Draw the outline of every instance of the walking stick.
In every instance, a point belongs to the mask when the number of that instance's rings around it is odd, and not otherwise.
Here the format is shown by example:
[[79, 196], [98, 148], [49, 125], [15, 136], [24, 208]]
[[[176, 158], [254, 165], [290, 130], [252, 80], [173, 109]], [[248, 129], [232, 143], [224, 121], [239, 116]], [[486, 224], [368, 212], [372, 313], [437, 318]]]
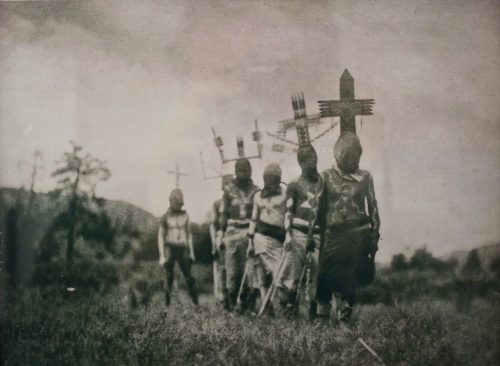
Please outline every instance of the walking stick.
[[[298, 306], [300, 296], [300, 292], [303, 279], [304, 276], [306, 272], [306, 270], [309, 270], [310, 259], [312, 252], [313, 251], [308, 251], [308, 252], [305, 259], [305, 263], [303, 268], [301, 274], [298, 285], [296, 297], [294, 302], [294, 306]], [[313, 216], [308, 225], [307, 243], [308, 245], [310, 240], [314, 240], [313, 237], [313, 227], [316, 221], [317, 217], [317, 213], [313, 210]], [[308, 288], [308, 286], [306, 282], [306, 291]]]
[[213, 277], [214, 297], [217, 301], [217, 299], [219, 295], [219, 290], [218, 271], [218, 265], [216, 260], [214, 260], [213, 265]]
[[294, 304], [297, 305], [299, 302], [301, 286], [304, 276], [309, 265], [311, 253], [313, 253], [309, 251], [306, 257], [304, 266], [302, 270], [298, 285], [297, 292]]
[[257, 318], [261, 316], [265, 310], [269, 302], [271, 302], [274, 297], [276, 288], [277, 281], [281, 274], [282, 268], [285, 261], [286, 256], [288, 255], [288, 251], [286, 251], [282, 255], [276, 275], [273, 279], [272, 283], [266, 294], [265, 298], [257, 315]]
[[247, 258], [245, 268], [242, 279], [240, 285], [237, 297], [237, 301], [236, 305], [237, 307], [241, 306], [241, 296], [245, 281], [249, 268], [249, 261]]
[[[214, 297], [217, 301], [217, 298], [219, 294], [219, 279], [217, 273], [218, 275], [218, 259], [216, 259], [214, 254], [213, 265], [213, 285]], [[212, 251], [215, 255], [217, 249], [216, 246], [216, 234], [213, 225], [210, 225], [210, 234], [212, 245]]]

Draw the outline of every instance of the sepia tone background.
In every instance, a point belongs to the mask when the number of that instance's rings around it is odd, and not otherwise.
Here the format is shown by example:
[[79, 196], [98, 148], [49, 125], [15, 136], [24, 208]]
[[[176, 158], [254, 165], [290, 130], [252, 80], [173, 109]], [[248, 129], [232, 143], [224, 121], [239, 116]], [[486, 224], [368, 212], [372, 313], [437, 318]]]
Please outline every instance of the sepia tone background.
[[[498, 1], [303, 1], [123, 1], [0, 1], [0, 340], [0, 364], [338, 365], [497, 365], [500, 355], [498, 328], [500, 321], [500, 122], [499, 118], [500, 8]], [[292, 146], [280, 154], [271, 149], [276, 141], [264, 132], [276, 133], [281, 120], [293, 118], [290, 95], [303, 91], [309, 115], [318, 113], [318, 100], [339, 99], [339, 79], [346, 68], [354, 76], [356, 98], [375, 98], [374, 115], [357, 118], [357, 128], [364, 150], [360, 167], [373, 173], [382, 224], [374, 281], [358, 289], [351, 322], [339, 324], [336, 309], [342, 301], [335, 293], [330, 319], [313, 319], [304, 291], [297, 292], [297, 317], [290, 319], [274, 298], [274, 315], [256, 316], [266, 294], [260, 292], [255, 307], [243, 313], [222, 310], [217, 297], [208, 215], [213, 202], [221, 196], [219, 179], [205, 180], [198, 154], [203, 153], [205, 174], [212, 175], [233, 171], [232, 163], [222, 167], [210, 127], [223, 138], [226, 158], [237, 157], [236, 136], [243, 136], [247, 155], [257, 153], [252, 137], [255, 118], [263, 135], [263, 160], [252, 160], [255, 182], [262, 186], [262, 170], [269, 161], [280, 162], [285, 182], [300, 174]], [[199, 294], [199, 305], [192, 304], [185, 279], [177, 269], [169, 307], [165, 305], [166, 275], [158, 260], [157, 230], [160, 216], [167, 208], [176, 161], [189, 176], [181, 178], [196, 259], [191, 268]], [[333, 145], [339, 133], [338, 126], [316, 143], [320, 171], [333, 164]], [[330, 118], [310, 131], [314, 137], [330, 126]], [[292, 129], [286, 138], [296, 139]]]

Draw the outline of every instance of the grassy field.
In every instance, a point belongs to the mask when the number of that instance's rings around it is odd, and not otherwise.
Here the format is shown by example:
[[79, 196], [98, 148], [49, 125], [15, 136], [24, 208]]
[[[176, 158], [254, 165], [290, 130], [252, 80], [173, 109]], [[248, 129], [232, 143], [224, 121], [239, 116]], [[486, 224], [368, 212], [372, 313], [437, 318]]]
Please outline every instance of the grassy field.
[[[500, 311], [491, 300], [474, 299], [466, 312], [459, 312], [452, 301], [422, 298], [390, 305], [360, 305], [356, 309], [352, 323], [345, 328], [329, 324], [308, 322], [304, 320], [286, 321], [281, 318], [255, 318], [249, 315], [243, 316], [220, 312], [209, 295], [204, 294], [198, 309], [193, 307], [184, 291], [176, 290], [172, 307], [164, 307], [161, 292], [155, 293], [149, 306], [133, 310], [129, 308], [126, 282], [105, 295], [74, 293], [69, 297], [34, 289], [25, 291], [9, 303], [1, 319], [2, 351], [3, 362], [8, 365], [96, 364], [245, 365], [375, 365], [384, 363], [390, 365], [497, 365], [499, 360], [499, 328]], [[380, 356], [381, 362], [360, 343], [360, 337]]]

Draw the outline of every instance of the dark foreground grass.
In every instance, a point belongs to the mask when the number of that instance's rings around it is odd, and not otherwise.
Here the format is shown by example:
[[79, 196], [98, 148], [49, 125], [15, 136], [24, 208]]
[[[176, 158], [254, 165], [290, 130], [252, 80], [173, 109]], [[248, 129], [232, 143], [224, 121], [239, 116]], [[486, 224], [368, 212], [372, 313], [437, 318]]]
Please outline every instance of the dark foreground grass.
[[9, 306], [2, 319], [2, 336], [3, 360], [6, 365], [102, 364], [237, 365], [373, 365], [382, 364], [360, 344], [361, 337], [380, 357], [386, 365], [497, 365], [499, 358], [499, 315], [493, 303], [476, 299], [467, 313], [458, 312], [451, 302], [424, 299], [394, 306], [381, 305], [359, 306], [351, 326], [341, 328], [319, 323], [312, 324], [304, 320], [289, 322], [280, 319], [242, 317], [219, 312], [209, 297], [204, 297], [199, 309], [195, 310], [183, 293], [177, 294], [173, 305], [167, 311], [158, 292], [149, 307], [136, 310], [129, 310], [125, 289], [118, 289], [105, 297], [77, 295], [67, 300], [57, 295], [45, 299], [39, 291], [29, 291], [20, 296]]

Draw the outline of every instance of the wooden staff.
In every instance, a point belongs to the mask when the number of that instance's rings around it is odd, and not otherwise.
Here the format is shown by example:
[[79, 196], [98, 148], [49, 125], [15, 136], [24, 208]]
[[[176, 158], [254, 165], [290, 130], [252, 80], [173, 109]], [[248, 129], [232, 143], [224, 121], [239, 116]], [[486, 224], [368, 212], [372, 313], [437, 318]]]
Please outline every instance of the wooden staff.
[[[214, 290], [213, 288], [215, 300], [216, 299], [217, 300], [219, 293], [219, 287], [220, 285], [218, 279], [218, 259], [216, 259], [214, 254], [213, 263], [213, 284]], [[216, 247], [216, 235], [214, 226], [211, 223], [210, 228], [210, 234], [212, 245], [212, 253], [216, 253], [217, 248]]]
[[244, 273], [241, 281], [237, 297], [237, 302], [236, 306], [238, 307], [241, 306], [241, 296], [245, 281], [245, 280], [247, 276], [250, 264], [250, 262], [247, 258], [246, 263]]
[[[304, 278], [305, 273], [307, 268], [308, 268], [310, 260], [310, 257], [312, 252], [308, 252], [306, 257], [304, 266], [302, 271], [301, 274], [298, 285], [296, 297], [295, 301], [295, 305], [298, 305], [300, 296], [301, 285]], [[307, 285], [306, 288], [307, 290]]]
[[278, 270], [276, 275], [273, 279], [273, 281], [271, 285], [261, 306], [261, 308], [258, 314], [257, 313], [257, 317], [261, 316], [265, 310], [269, 302], [271, 302], [274, 297], [277, 283], [278, 279], [281, 275], [281, 273], [288, 251], [287, 251], [283, 253], [280, 261]]

